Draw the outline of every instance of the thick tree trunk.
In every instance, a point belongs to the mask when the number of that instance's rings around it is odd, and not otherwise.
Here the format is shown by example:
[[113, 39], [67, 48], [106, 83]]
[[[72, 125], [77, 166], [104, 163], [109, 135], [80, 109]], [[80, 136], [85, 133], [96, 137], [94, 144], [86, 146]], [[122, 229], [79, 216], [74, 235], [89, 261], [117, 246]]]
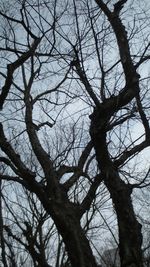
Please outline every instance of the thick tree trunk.
[[47, 201], [45, 197], [42, 200], [40, 195], [41, 202], [42, 202], [44, 207], [51, 216], [54, 221], [56, 226], [59, 233], [62, 237], [67, 250], [70, 262], [72, 267], [97, 267], [97, 265], [88, 240], [80, 224], [80, 218], [79, 209], [76, 205], [72, 203], [66, 198], [61, 196], [59, 200], [54, 199], [49, 201]]
[[65, 210], [59, 207], [55, 208], [55, 216], [54, 214], [55, 219], [55, 223], [59, 232], [61, 235], [65, 244], [72, 267], [97, 267], [97, 265], [91, 249], [89, 243], [88, 239], [87, 239], [83, 230], [80, 225], [80, 221], [78, 217], [77, 219], [77, 214], [71, 209], [65, 209]]
[[95, 116], [92, 117], [91, 126], [90, 132], [92, 141], [96, 152], [96, 158], [107, 189], [108, 189], [114, 205], [117, 217], [118, 222], [119, 238], [119, 250], [121, 262], [121, 267], [143, 267], [142, 260], [142, 252], [141, 248], [142, 242], [141, 226], [138, 222], [135, 215], [132, 203], [131, 196], [132, 191], [131, 186], [126, 184], [120, 177], [117, 170], [114, 165], [109, 156], [106, 138], [106, 133], [107, 131], [105, 127], [104, 119], [108, 119], [102, 114], [99, 118]]
[[131, 197], [131, 191], [130, 187], [123, 182], [119, 177], [117, 173], [111, 171], [109, 177], [105, 177], [105, 183], [110, 193], [112, 200], [113, 201], [116, 213], [118, 222], [119, 238], [119, 250], [121, 262], [121, 266], [124, 267], [141, 267], [143, 266], [142, 261], [142, 253], [141, 249], [142, 241], [141, 226], [137, 220], [134, 212]]

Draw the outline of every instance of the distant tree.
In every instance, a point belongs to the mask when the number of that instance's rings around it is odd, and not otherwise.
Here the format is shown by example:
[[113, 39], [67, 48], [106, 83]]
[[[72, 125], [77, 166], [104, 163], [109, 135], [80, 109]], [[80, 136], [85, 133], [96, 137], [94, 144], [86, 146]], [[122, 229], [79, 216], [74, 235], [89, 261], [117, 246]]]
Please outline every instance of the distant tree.
[[[64, 243], [68, 256], [68, 262], [74, 267], [98, 267], [93, 252], [94, 250], [82, 223], [82, 219], [91, 208], [103, 198], [102, 185], [107, 189], [110, 195], [117, 218], [119, 237], [119, 252], [122, 267], [143, 267], [141, 225], [138, 221], [134, 210], [131, 197], [134, 189], [145, 187], [149, 184], [149, 168], [147, 163], [140, 164], [140, 156], [150, 144], [149, 113], [149, 75], [147, 71], [147, 65], [150, 58], [149, 29], [149, 1], [131, 1], [127, 0], [113, 1], [90, 0], [82, 1], [73, 0], [69, 1], [18, 0], [9, 2], [3, 0], [0, 5], [1, 26], [0, 35], [0, 50], [1, 64], [0, 68], [1, 82], [0, 104], [1, 112], [0, 137], [1, 156], [0, 158], [2, 169], [0, 176], [3, 185], [10, 182], [18, 183], [30, 193], [37, 197], [44, 209], [46, 215], [50, 215]], [[1, 230], [1, 239], [4, 244], [2, 254], [5, 249], [4, 235]], [[4, 254], [4, 266], [8, 265]], [[3, 220], [1, 220], [2, 230], [4, 226]], [[7, 233], [11, 229], [5, 228]]]

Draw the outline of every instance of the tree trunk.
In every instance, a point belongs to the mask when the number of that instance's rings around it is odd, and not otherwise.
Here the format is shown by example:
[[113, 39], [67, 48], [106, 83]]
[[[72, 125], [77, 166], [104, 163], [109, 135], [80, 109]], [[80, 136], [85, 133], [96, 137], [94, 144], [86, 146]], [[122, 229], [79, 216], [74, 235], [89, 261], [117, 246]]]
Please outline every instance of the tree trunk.
[[117, 215], [119, 235], [119, 252], [120, 256], [121, 264], [122, 267], [141, 267], [143, 266], [142, 261], [142, 251], [141, 249], [142, 241], [141, 226], [137, 220], [134, 212], [131, 197], [131, 188], [126, 184], [122, 181], [117, 173], [113, 173], [111, 169], [109, 177], [105, 177], [105, 183], [110, 193], [115, 209]]
[[64, 211], [62, 208], [57, 207], [55, 211], [55, 222], [58, 230], [62, 237], [65, 244], [72, 267], [97, 267], [92, 251], [90, 247], [89, 242], [85, 235], [82, 228], [81, 228], [79, 219], [77, 219], [76, 214], [70, 209]]
[[40, 195], [41, 202], [42, 202], [44, 207], [51, 216], [54, 221], [56, 226], [59, 233], [62, 237], [67, 250], [70, 262], [72, 267], [97, 267], [97, 265], [88, 240], [80, 224], [80, 222], [79, 207], [72, 203], [66, 198], [61, 196], [59, 200], [54, 199], [49, 201], [44, 201], [46, 200], [45, 195], [43, 199], [42, 200]]
[[94, 115], [91, 121], [91, 127], [90, 132], [92, 141], [95, 149], [97, 161], [106, 186], [109, 192], [113, 202], [115, 209], [117, 217], [118, 222], [119, 238], [119, 251], [121, 262], [121, 267], [143, 267], [142, 260], [142, 252], [141, 248], [142, 242], [141, 226], [138, 222], [135, 215], [131, 199], [132, 187], [124, 182], [120, 177], [117, 170], [109, 156], [107, 144], [106, 135], [107, 130], [105, 127], [104, 119], [108, 119], [102, 114], [99, 118]]

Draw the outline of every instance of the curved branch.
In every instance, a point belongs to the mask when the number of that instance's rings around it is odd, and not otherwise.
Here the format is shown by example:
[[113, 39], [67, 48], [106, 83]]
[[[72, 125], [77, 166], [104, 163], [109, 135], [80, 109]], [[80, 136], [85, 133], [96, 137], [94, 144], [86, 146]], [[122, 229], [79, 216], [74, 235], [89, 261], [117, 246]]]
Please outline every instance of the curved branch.
[[22, 162], [20, 157], [14, 150], [10, 144], [7, 140], [4, 133], [2, 124], [0, 122], [0, 146], [3, 152], [10, 158], [13, 163], [17, 168], [20, 175], [26, 179], [24, 180], [27, 180], [35, 178], [36, 174], [27, 168], [23, 162]]
[[9, 92], [11, 86], [13, 82], [13, 76], [14, 72], [18, 67], [22, 66], [24, 62], [30, 58], [34, 53], [41, 40], [41, 38], [36, 38], [38, 39], [35, 39], [32, 45], [29, 50], [21, 55], [17, 60], [12, 63], [7, 65], [7, 75], [4, 86], [2, 87], [2, 91], [0, 95], [0, 110], [2, 110], [3, 106], [4, 103], [6, 99]]

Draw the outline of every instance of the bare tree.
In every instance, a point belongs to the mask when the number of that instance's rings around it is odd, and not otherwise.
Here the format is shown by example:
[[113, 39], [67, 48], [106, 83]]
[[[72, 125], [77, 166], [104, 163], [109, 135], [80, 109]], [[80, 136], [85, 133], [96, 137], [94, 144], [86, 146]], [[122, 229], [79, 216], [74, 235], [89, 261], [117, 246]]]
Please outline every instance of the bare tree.
[[[0, 174], [1, 180], [17, 182], [37, 197], [43, 206], [46, 213], [50, 215], [65, 244], [71, 266], [97, 266], [92, 247], [80, 222], [82, 217], [98, 197], [96, 193], [102, 182], [108, 190], [113, 203], [117, 218], [119, 235], [119, 252], [122, 267], [143, 266], [142, 259], [142, 241], [141, 226], [136, 217], [131, 197], [133, 189], [149, 185], [149, 169], [144, 165], [143, 176], [137, 177], [138, 169], [136, 171], [132, 164], [134, 159], [138, 160], [138, 155], [150, 145], [150, 132], [148, 119], [149, 75], [143, 75], [150, 57], [149, 53], [148, 30], [149, 15], [147, 9], [147, 1], [134, 2], [125, 0], [115, 1], [88, 0], [82, 1], [26, 1], [14, 1], [14, 5], [1, 4], [0, 14], [3, 20], [1, 34], [1, 65], [0, 73], [3, 80], [0, 98], [0, 105], [2, 112], [0, 130], [0, 145], [2, 153], [0, 160], [5, 167], [5, 172]], [[134, 135], [133, 130], [136, 122], [141, 129], [141, 134]]]

